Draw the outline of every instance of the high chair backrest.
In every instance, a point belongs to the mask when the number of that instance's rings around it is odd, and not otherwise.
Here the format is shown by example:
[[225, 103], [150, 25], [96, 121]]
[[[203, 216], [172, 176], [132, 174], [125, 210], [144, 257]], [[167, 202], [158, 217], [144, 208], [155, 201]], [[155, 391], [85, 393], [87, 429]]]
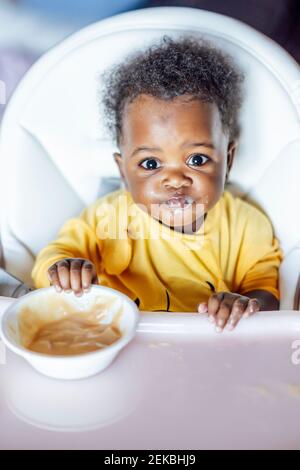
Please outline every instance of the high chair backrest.
[[282, 306], [288, 308], [291, 304], [300, 264], [300, 221], [299, 212], [300, 190], [299, 180], [300, 168], [299, 119], [300, 99], [300, 76], [299, 67], [288, 54], [268, 38], [236, 20], [215, 13], [187, 8], [153, 8], [122, 14], [89, 26], [70, 37], [44, 55], [30, 70], [22, 80], [7, 107], [2, 126], [0, 147], [1, 169], [1, 229], [6, 269], [28, 283], [34, 259], [39, 250], [53, 238], [64, 221], [77, 214], [100, 195], [116, 187], [118, 174], [112, 155], [115, 148], [105, 130], [104, 121], [99, 109], [99, 75], [110, 66], [124, 60], [130, 52], [143, 49], [164, 35], [176, 37], [186, 33], [199, 34], [213, 41], [233, 55], [246, 74], [246, 96], [241, 118], [242, 134], [238, 152], [231, 175], [231, 181], [237, 184], [243, 197], [248, 197], [263, 208], [271, 219], [287, 260], [282, 270]]

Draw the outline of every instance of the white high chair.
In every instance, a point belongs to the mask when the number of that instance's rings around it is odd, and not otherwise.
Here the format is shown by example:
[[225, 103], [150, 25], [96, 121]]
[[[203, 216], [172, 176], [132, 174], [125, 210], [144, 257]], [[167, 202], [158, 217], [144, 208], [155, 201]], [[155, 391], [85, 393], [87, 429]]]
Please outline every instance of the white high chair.
[[126, 13], [94, 24], [76, 33], [48, 52], [32, 67], [21, 82], [7, 107], [2, 126], [0, 149], [1, 167], [1, 235], [6, 269], [26, 282], [31, 283], [30, 274], [34, 259], [40, 249], [56, 236], [58, 230], [65, 220], [77, 214], [101, 194], [115, 188], [110, 185], [119, 174], [112, 157], [114, 145], [105, 131], [98, 107], [98, 75], [113, 64], [123, 60], [130, 51], [142, 49], [165, 34], [176, 37], [184, 33], [198, 33], [214, 41], [233, 55], [246, 73], [246, 98], [242, 114], [242, 135], [238, 153], [231, 175], [231, 181], [238, 184], [243, 197], [253, 200], [261, 206], [271, 219], [285, 255], [280, 272], [281, 309], [292, 309], [300, 266], [300, 219], [299, 215], [300, 189], [300, 129], [299, 124], [300, 102], [300, 68], [287, 53], [271, 40], [247, 26], [233, 19], [214, 13], [188, 8], [153, 8]]

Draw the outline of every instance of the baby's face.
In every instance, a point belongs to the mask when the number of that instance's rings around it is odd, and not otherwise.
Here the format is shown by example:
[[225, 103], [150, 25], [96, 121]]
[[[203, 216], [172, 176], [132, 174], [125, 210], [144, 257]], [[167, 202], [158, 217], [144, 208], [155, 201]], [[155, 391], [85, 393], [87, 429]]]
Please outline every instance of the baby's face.
[[180, 97], [168, 102], [146, 95], [141, 95], [124, 108], [122, 135], [120, 146], [121, 154], [115, 154], [115, 158], [126, 186], [134, 201], [152, 216], [161, 222], [177, 230], [192, 233], [200, 228], [204, 215], [217, 203], [224, 189], [226, 174], [232, 163], [235, 146], [235, 142], [229, 143], [228, 137], [223, 130], [217, 105], [185, 97]]

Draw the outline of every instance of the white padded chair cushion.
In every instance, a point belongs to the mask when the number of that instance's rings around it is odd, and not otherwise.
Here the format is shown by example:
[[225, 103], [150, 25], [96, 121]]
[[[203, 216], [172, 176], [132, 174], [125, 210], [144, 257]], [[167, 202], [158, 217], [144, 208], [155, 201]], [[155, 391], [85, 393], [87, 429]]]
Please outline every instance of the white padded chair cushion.
[[300, 238], [300, 210], [299, 206], [300, 202], [300, 140], [296, 140], [279, 149], [279, 151], [277, 155], [247, 195], [247, 200], [252, 200], [263, 208], [269, 216], [273, 224], [276, 229], [276, 233], [280, 240], [284, 253], [288, 254], [292, 247], [295, 247]]

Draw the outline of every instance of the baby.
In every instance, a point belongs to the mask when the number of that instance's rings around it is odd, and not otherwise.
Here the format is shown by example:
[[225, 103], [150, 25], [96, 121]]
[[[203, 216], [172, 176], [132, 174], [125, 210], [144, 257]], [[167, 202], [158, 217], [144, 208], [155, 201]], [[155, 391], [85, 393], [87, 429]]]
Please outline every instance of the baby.
[[117, 289], [133, 299], [141, 310], [195, 312], [206, 313], [219, 331], [234, 328], [240, 319], [260, 310], [275, 310], [279, 308], [278, 269], [282, 256], [278, 242], [274, 237], [271, 224], [262, 212], [224, 190], [234, 160], [239, 134], [238, 116], [242, 101], [243, 76], [230, 56], [202, 39], [186, 37], [176, 40], [164, 37], [160, 43], [118, 65], [105, 76], [105, 88], [103, 99], [109, 128], [113, 131], [119, 150], [114, 156], [124, 184], [124, 188], [104, 196], [85, 210], [80, 217], [69, 220], [62, 228], [57, 239], [41, 251], [36, 261], [32, 274], [36, 287], [55, 286], [58, 291], [74, 291], [77, 296], [89, 290], [92, 283], [97, 283]]

